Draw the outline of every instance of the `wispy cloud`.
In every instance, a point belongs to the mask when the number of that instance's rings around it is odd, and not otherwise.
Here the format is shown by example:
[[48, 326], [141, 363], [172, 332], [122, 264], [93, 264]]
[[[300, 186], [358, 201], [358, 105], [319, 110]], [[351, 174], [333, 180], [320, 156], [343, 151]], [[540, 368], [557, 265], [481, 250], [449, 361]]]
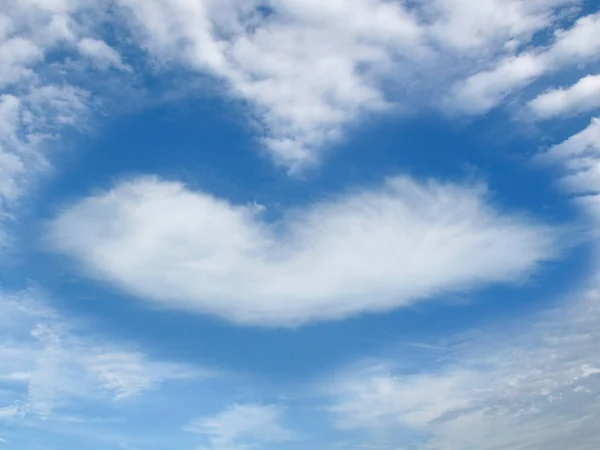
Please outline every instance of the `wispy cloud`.
[[0, 300], [0, 307], [5, 320], [0, 323], [3, 338], [0, 342], [0, 380], [10, 405], [1, 405], [4, 418], [30, 417], [35, 420], [70, 414], [70, 408], [74, 405], [121, 401], [158, 388], [163, 383], [175, 380], [204, 378], [209, 375], [209, 371], [184, 365], [152, 360], [142, 352], [112, 343], [108, 340], [86, 335], [82, 332], [74, 331], [68, 321], [38, 301], [40, 294], [32, 291], [12, 296], [4, 295]]
[[293, 433], [281, 424], [282, 416], [282, 409], [274, 405], [250, 404], [234, 404], [225, 410], [213, 416], [197, 419], [188, 424], [184, 429], [188, 432], [205, 436], [209, 444], [201, 449], [207, 450], [242, 450], [252, 448], [260, 448], [262, 444], [281, 442], [292, 439]]
[[[75, 81], [79, 73], [64, 69], [75, 61], [91, 58], [98, 64], [102, 63], [125, 68], [117, 53], [100, 40], [88, 37], [86, 33], [94, 33], [94, 28], [88, 20], [91, 13], [97, 18], [96, 9], [87, 2], [68, 0], [51, 1], [21, 0], [8, 0], [3, 3], [0, 12], [0, 104], [0, 233], [2, 233], [8, 218], [23, 196], [37, 180], [41, 174], [47, 172], [51, 166], [49, 158], [59, 137], [71, 129], [81, 127], [91, 109], [93, 94]], [[9, 244], [4, 232], [4, 246]]]

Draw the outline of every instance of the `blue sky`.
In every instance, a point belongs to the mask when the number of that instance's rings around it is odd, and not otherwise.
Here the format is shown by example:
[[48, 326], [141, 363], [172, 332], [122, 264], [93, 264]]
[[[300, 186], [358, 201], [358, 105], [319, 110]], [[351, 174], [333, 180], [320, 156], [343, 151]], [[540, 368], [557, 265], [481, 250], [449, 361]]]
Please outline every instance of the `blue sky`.
[[597, 425], [600, 415], [600, 293], [598, 243], [600, 206], [600, 13], [595, 2], [580, 0], [331, 0], [101, 0], [7, 0], [0, 9], [0, 449], [159, 450], [339, 449], [408, 450], [594, 449], [600, 437]]

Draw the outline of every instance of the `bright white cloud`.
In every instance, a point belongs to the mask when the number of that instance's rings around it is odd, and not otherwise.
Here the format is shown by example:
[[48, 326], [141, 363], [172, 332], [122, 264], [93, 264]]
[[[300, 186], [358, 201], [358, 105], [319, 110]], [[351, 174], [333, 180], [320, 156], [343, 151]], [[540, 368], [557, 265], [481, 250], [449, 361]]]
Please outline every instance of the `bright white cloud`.
[[[323, 150], [343, 137], [345, 128], [362, 117], [392, 107], [428, 107], [438, 104], [449, 88], [458, 82], [444, 105], [450, 109], [484, 113], [515, 89], [556, 68], [595, 60], [598, 50], [597, 16], [582, 17], [572, 29], [555, 31], [555, 41], [548, 50], [529, 45], [536, 31], [555, 28], [579, 0], [462, 0], [401, 3], [384, 0], [318, 1], [273, 0], [268, 2], [231, 0], [166, 1], [117, 0], [92, 4], [75, 0], [46, 2], [10, 0], [0, 17], [0, 54], [6, 62], [0, 70], [0, 84], [23, 87], [44, 85], [45, 56], [56, 47], [78, 55], [96, 67], [131, 71], [116, 50], [100, 37], [101, 23], [116, 11], [125, 15], [135, 39], [129, 42], [149, 51], [158, 67], [181, 65], [220, 80], [228, 94], [251, 105], [252, 114], [264, 130], [262, 141], [275, 161], [292, 171], [318, 161]], [[501, 62], [495, 69], [489, 70], [500, 58]]]
[[434, 0], [419, 2], [422, 6], [429, 33], [434, 37], [439, 44], [465, 52], [474, 52], [479, 54], [494, 53], [501, 49], [506, 51], [530, 42], [532, 35], [554, 23], [564, 12], [563, 8], [569, 8], [581, 3], [577, 1], [547, 0], [481, 0], [476, 2], [469, 0]]
[[389, 59], [387, 44], [393, 42], [405, 51], [419, 45], [420, 30], [400, 4], [375, 0], [353, 0], [349, 2], [319, 2], [277, 1], [267, 6], [277, 12], [267, 17], [258, 9], [260, 2], [220, 1], [161, 1], [119, 0], [127, 7], [153, 53], [170, 61], [174, 59], [195, 69], [213, 74], [224, 81], [226, 87], [234, 96], [250, 102], [265, 130], [264, 142], [277, 162], [292, 169], [315, 161], [321, 148], [338, 139], [342, 127], [364, 113], [384, 108], [386, 102], [368, 68], [372, 63], [387, 64]]
[[457, 112], [468, 114], [480, 114], [485, 113], [496, 106], [510, 94], [524, 87], [541, 76], [570, 65], [581, 64], [588, 64], [597, 60], [600, 53], [600, 13], [579, 18], [570, 29], [554, 31], [554, 40], [548, 48], [543, 49], [537, 48], [529, 49], [521, 53], [503, 58], [493, 69], [487, 70], [474, 74], [455, 86], [445, 102], [448, 109]]
[[[583, 212], [590, 220], [590, 226], [589, 231], [591, 235], [596, 237], [600, 236], [600, 186], [600, 118], [593, 118], [588, 127], [572, 136], [563, 142], [554, 146], [537, 156], [536, 160], [545, 165], [552, 165], [562, 171], [558, 181], [559, 186], [566, 192], [574, 197], [574, 202], [581, 207]], [[596, 268], [600, 266], [600, 247], [596, 248]]]
[[385, 311], [444, 293], [496, 282], [509, 282], [527, 276], [540, 262], [553, 257], [557, 249], [554, 230], [518, 216], [504, 216], [487, 204], [485, 190], [480, 186], [471, 187], [432, 182], [422, 183], [401, 177], [390, 179], [380, 188], [355, 192], [302, 209], [289, 211], [281, 222], [269, 224], [261, 219], [259, 207], [233, 205], [201, 192], [194, 192], [177, 183], [144, 178], [122, 183], [108, 192], [87, 198], [64, 211], [49, 227], [48, 238], [52, 247], [81, 261], [89, 274], [108, 281], [143, 298], [171, 308], [180, 308], [214, 314], [233, 321], [252, 324], [293, 325], [314, 320], [337, 319], [365, 312]]
[[282, 418], [282, 409], [274, 405], [250, 404], [235, 404], [215, 415], [194, 420], [185, 427], [185, 431], [205, 436], [209, 444], [201, 449], [207, 450], [242, 450], [252, 448], [256, 448], [262, 444], [286, 441], [292, 439], [293, 434], [281, 424]]
[[[554, 24], [564, 8], [576, 5], [579, 1], [563, 0], [480, 0], [476, 2], [465, 0], [417, 2], [395, 2], [383, 0], [320, 1], [276, 0], [267, 2], [219, 1], [165, 1], [119, 0], [138, 35], [153, 55], [170, 64], [183, 64], [195, 70], [211, 74], [222, 80], [230, 94], [250, 103], [264, 130], [264, 143], [276, 161], [293, 170], [317, 161], [323, 149], [341, 137], [346, 126], [367, 114], [407, 103], [418, 102], [421, 108], [443, 93], [453, 80], [461, 79], [529, 41], [534, 33]], [[502, 77], [515, 70], [503, 70]]]
[[362, 429], [372, 432], [372, 439], [384, 449], [408, 448], [425, 448], [435, 450], [527, 450], [535, 448], [561, 450], [565, 448], [594, 449], [600, 437], [597, 421], [600, 411], [600, 379], [596, 369], [600, 363], [597, 347], [600, 327], [600, 291], [592, 288], [551, 313], [519, 325], [504, 324], [502, 330], [471, 334], [469, 341], [448, 346], [437, 359], [415, 373], [405, 373], [395, 363], [385, 362], [352, 370], [339, 376], [329, 387], [336, 397], [332, 409], [339, 427], [347, 429]]
[[535, 115], [542, 119], [547, 119], [559, 116], [582, 113], [592, 111], [600, 108], [600, 75], [588, 75], [573, 85], [566, 88], [553, 89], [541, 94], [528, 103], [529, 108], [533, 111]]
[[[402, 3], [384, 0], [318, 1], [274, 0], [268, 2], [231, 0], [173, 1], [118, 0], [92, 4], [75, 0], [50, 2], [10, 0], [0, 22], [0, 53], [7, 62], [0, 71], [0, 83], [40, 83], [40, 65], [49, 51], [59, 46], [75, 52], [98, 68], [114, 68], [130, 71], [118, 52], [99, 36], [100, 23], [116, 11], [123, 13], [135, 39], [129, 42], [149, 51], [158, 67], [184, 66], [191, 70], [210, 75], [221, 81], [226, 92], [250, 105], [253, 116], [263, 129], [262, 142], [276, 162], [293, 171], [318, 161], [323, 150], [343, 137], [346, 128], [364, 116], [393, 107], [406, 108], [435, 106], [454, 83], [459, 81], [446, 105], [449, 109], [465, 109], [482, 112], [492, 107], [511, 91], [556, 67], [594, 60], [598, 48], [596, 15], [581, 18], [573, 29], [555, 32], [555, 42], [549, 51], [532, 48], [522, 52], [537, 31], [556, 28], [569, 9], [579, 4], [579, 0], [481, 0], [477, 2], [463, 0]], [[489, 71], [499, 58], [503, 60], [497, 68]]]

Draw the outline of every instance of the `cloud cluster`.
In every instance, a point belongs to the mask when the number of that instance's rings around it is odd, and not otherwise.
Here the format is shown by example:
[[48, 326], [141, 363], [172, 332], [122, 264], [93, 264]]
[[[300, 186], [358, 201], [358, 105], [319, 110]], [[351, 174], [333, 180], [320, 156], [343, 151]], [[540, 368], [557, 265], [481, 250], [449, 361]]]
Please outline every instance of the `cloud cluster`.
[[535, 47], [523, 51], [517, 54], [505, 56], [491, 69], [480, 72], [470, 76], [453, 87], [450, 95], [445, 101], [448, 109], [462, 113], [476, 115], [485, 113], [496, 106], [512, 93], [526, 86], [542, 76], [569, 66], [590, 64], [597, 61], [600, 50], [600, 13], [579, 18], [570, 29], [556, 29], [553, 34], [553, 41], [549, 47]]
[[87, 21], [90, 14], [97, 18], [97, 11], [87, 2], [71, 0], [8, 0], [3, 2], [0, 11], [0, 124], [0, 238], [8, 245], [2, 230], [7, 217], [11, 214], [17, 203], [41, 174], [50, 168], [48, 156], [62, 134], [71, 129], [81, 126], [89, 110], [93, 93], [73, 82], [73, 62], [91, 59], [99, 66], [124, 68], [119, 55], [104, 42], [91, 38], [87, 35], [94, 32], [94, 27]]
[[[162, 0], [151, 2], [140, 0], [116, 0], [124, 9], [135, 34], [154, 57], [168, 66], [176, 65], [212, 75], [223, 82], [225, 92], [248, 103], [264, 130], [263, 142], [275, 161], [294, 171], [317, 161], [323, 149], [340, 138], [345, 128], [363, 116], [395, 106], [410, 107], [417, 103], [419, 108], [445, 103], [449, 109], [467, 109], [481, 112], [494, 106], [508, 91], [554, 67], [594, 57], [597, 53], [597, 17], [580, 20], [573, 30], [556, 32], [556, 43], [550, 53], [539, 49], [523, 51], [536, 33], [550, 27], [557, 27], [579, 0], [471, 0], [402, 2], [382, 0], [321, 1], [275, 0], [268, 1]], [[442, 102], [443, 95], [454, 83], [458, 83], [452, 98]], [[499, 58], [503, 61], [498, 68], [486, 72]]]
[[440, 294], [496, 282], [510, 282], [528, 275], [541, 262], [557, 256], [556, 230], [515, 215], [504, 215], [488, 204], [485, 191], [481, 186], [465, 186], [433, 182], [419, 183], [407, 177], [390, 178], [382, 187], [354, 192], [286, 213], [281, 221], [272, 224], [262, 220], [260, 207], [234, 205], [201, 192], [191, 191], [179, 183], [144, 178], [122, 183], [107, 192], [84, 199], [64, 211], [49, 227], [48, 236], [51, 247], [81, 261], [86, 272], [139, 296], [167, 307], [210, 313], [240, 323], [270, 325], [295, 325], [314, 320], [339, 319], [365, 312], [386, 311]]
[[[18, 120], [12, 115], [2, 127], [19, 131], [17, 140], [9, 133], [0, 154], [13, 160], [13, 172], [2, 175], [2, 179], [21, 186], [39, 170], [31, 158], [46, 161], [40, 143], [74, 122], [56, 122], [40, 128], [27, 122], [31, 106], [20, 99], [42, 87], [73, 90], [67, 74], [56, 59], [59, 49], [69, 61], [80, 59], [101, 70], [133, 71], [103, 38], [101, 23], [119, 13], [135, 38], [129, 42], [148, 51], [159, 67], [181, 67], [217, 78], [232, 97], [246, 101], [263, 130], [262, 141], [274, 160], [292, 171], [318, 161], [323, 150], [344, 136], [345, 128], [364, 116], [396, 106], [420, 108], [434, 106], [457, 112], [479, 113], [487, 111], [512, 92], [540, 76], [569, 65], [590, 63], [598, 52], [598, 18], [594, 14], [581, 18], [569, 29], [568, 19], [579, 0], [483, 0], [475, 3], [466, 0], [401, 3], [383, 0], [361, 0], [327, 2], [286, 0], [260, 1], [154, 1], [126, 0], [102, 1], [94, 5], [76, 0], [36, 1], [9, 1], [0, 16], [0, 53], [5, 63], [0, 71], [0, 86], [8, 88], [6, 102], [20, 101], [22, 117]], [[547, 28], [555, 29], [553, 41], [548, 48], [532, 45], [534, 35]], [[54, 106], [66, 109], [65, 114], [78, 117], [71, 104], [64, 103]], [[54, 116], [50, 113], [39, 116], [41, 108], [34, 108], [43, 123]], [[92, 95], [79, 90], [79, 99]]]

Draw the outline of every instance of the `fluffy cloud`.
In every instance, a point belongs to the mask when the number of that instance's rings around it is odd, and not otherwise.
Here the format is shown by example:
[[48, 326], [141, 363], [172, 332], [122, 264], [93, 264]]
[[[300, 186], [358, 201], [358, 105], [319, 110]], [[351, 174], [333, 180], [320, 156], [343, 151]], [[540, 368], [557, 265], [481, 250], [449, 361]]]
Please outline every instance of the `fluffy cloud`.
[[364, 113], [385, 108], [386, 102], [368, 67], [375, 63], [385, 65], [389, 58], [387, 45], [394, 42], [406, 51], [419, 44], [420, 30], [400, 4], [375, 0], [354, 0], [350, 2], [278, 1], [264, 7], [261, 2], [219, 1], [160, 1], [120, 0], [131, 13], [132, 23], [140, 29], [149, 49], [161, 58], [182, 63], [194, 69], [212, 74], [223, 81], [234, 96], [250, 102], [265, 130], [264, 142], [276, 161], [292, 169], [315, 161], [321, 148], [339, 137], [342, 127]]
[[[262, 143], [276, 162], [293, 171], [318, 161], [323, 150], [343, 137], [345, 129], [362, 117], [391, 108], [425, 108], [442, 103], [449, 110], [477, 113], [492, 108], [508, 94], [537, 77], [564, 66], [592, 61], [598, 52], [597, 16], [591, 15], [580, 19], [572, 29], [556, 30], [579, 0], [506, 0], [406, 2], [363, 0], [322, 2], [289, 0], [255, 1], [165, 1], [117, 0], [92, 4], [75, 0], [10, 2], [0, 20], [0, 53], [6, 62], [0, 72], [0, 83], [24, 86], [44, 84], [42, 63], [51, 50], [60, 48], [87, 61], [95, 68], [131, 71], [118, 52], [101, 38], [101, 22], [122, 13], [134, 39], [127, 41], [149, 52], [157, 67], [182, 66], [221, 81], [225, 91], [250, 105], [252, 114], [262, 128]], [[530, 45], [535, 34], [544, 29], [556, 29], [554, 44], [548, 50]], [[445, 98], [449, 88], [454, 94]]]
[[600, 108], [600, 75], [588, 75], [573, 85], [566, 88], [553, 89], [541, 94], [528, 103], [529, 108], [541, 119], [547, 119], [559, 116], [588, 112]]
[[281, 425], [282, 410], [274, 405], [250, 404], [235, 404], [215, 415], [194, 420], [183, 429], [188, 432], [205, 436], [209, 442], [207, 447], [200, 447], [205, 450], [242, 450], [253, 448], [260, 444], [287, 441], [293, 437], [293, 433]]
[[571, 137], [564, 142], [552, 147], [546, 152], [539, 155], [537, 159], [542, 162], [555, 164], [562, 168], [565, 173], [559, 182], [569, 193], [584, 197], [600, 195], [600, 119], [594, 118], [587, 128]]
[[485, 450], [545, 448], [549, 450], [569, 448], [594, 449], [600, 437], [597, 422], [600, 411], [600, 379], [599, 375], [600, 359], [596, 350], [600, 326], [600, 292], [595, 288], [571, 298], [570, 303], [525, 324], [504, 324], [504, 329], [472, 334], [468, 340], [438, 347], [435, 351], [442, 354], [416, 373], [405, 373], [395, 364], [389, 361], [353, 369], [339, 376], [329, 387], [335, 398], [332, 410], [339, 427], [346, 429], [362, 429], [372, 432], [372, 440], [382, 448], [425, 448], [434, 450]]
[[[513, 53], [529, 42], [535, 32], [553, 26], [567, 8], [579, 3], [571, 0], [507, 0], [396, 2], [382, 0], [320, 1], [275, 0], [267, 2], [219, 1], [166, 1], [118, 0], [126, 11], [130, 24], [152, 55], [169, 64], [182, 64], [194, 70], [211, 74], [221, 80], [230, 94], [249, 103], [264, 130], [263, 142], [277, 162], [292, 170], [317, 161], [323, 149], [341, 137], [345, 127], [365, 115], [395, 106], [429, 106], [453, 83], [487, 66], [498, 57]], [[502, 79], [515, 70], [502, 70], [494, 79]], [[462, 104], [462, 98], [452, 103]]]
[[[74, 0], [21, 2], [10, 0], [0, 18], [0, 54], [6, 62], [0, 70], [0, 83], [18, 88], [44, 85], [49, 65], [41, 64], [53, 49], [66, 50], [70, 58], [81, 57], [97, 68], [130, 71], [117, 50], [101, 38], [101, 22], [121, 13], [135, 38], [129, 42], [149, 51], [158, 67], [182, 66], [220, 80], [229, 94], [250, 104], [252, 113], [264, 130], [262, 141], [274, 160], [292, 171], [318, 161], [323, 150], [343, 137], [346, 127], [364, 116], [393, 107], [427, 107], [443, 103], [448, 110], [476, 113], [488, 111], [510, 93], [539, 76], [568, 65], [591, 62], [598, 52], [598, 16], [583, 17], [569, 30], [556, 30], [578, 0], [483, 0], [476, 2], [464, 0], [401, 3], [382, 0], [360, 0], [327, 2], [284, 0], [242, 2], [238, 0], [166, 1], [117, 0], [92, 4]], [[547, 50], [529, 45], [536, 31], [554, 29], [555, 42]], [[449, 87], [453, 94], [441, 101]]]
[[494, 68], [474, 74], [455, 86], [446, 101], [447, 109], [468, 114], [480, 114], [485, 113], [496, 106], [510, 94], [526, 86], [541, 76], [570, 65], [580, 64], [584, 65], [597, 61], [600, 48], [600, 14], [581, 17], [571, 28], [564, 30], [560, 29], [554, 32], [554, 40], [548, 48], [539, 48], [529, 49], [521, 53], [503, 58]]
[[542, 261], [553, 257], [556, 250], [554, 230], [518, 216], [504, 216], [486, 203], [485, 189], [432, 182], [422, 183], [403, 177], [390, 179], [380, 188], [355, 192], [301, 209], [289, 211], [279, 223], [268, 223], [260, 218], [261, 208], [233, 205], [204, 193], [190, 191], [180, 184], [147, 177], [123, 183], [108, 192], [87, 198], [64, 211], [49, 227], [48, 238], [52, 247], [82, 262], [88, 273], [142, 297], [167, 307], [201, 311], [241, 323], [279, 325], [293, 325], [313, 320], [338, 319], [364, 312], [384, 311], [403, 306], [446, 292], [497, 282], [509, 282], [527, 275]]

